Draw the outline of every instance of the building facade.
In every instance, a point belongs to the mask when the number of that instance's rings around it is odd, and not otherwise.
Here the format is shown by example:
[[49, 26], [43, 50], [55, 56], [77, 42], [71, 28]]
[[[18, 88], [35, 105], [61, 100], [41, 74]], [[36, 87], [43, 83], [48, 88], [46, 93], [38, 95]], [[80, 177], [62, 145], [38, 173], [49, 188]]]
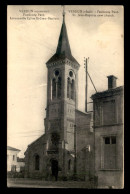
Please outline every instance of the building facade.
[[23, 158], [18, 158], [18, 154], [20, 151], [21, 150], [8, 146], [7, 147], [7, 172], [11, 172], [9, 171], [15, 172], [19, 172], [24, 169], [25, 163]]
[[94, 105], [94, 138], [95, 162], [95, 173], [98, 177], [98, 186], [102, 188], [106, 186], [113, 186], [119, 188], [123, 188], [123, 175], [124, 177], [123, 170], [123, 163], [124, 143], [123, 145], [124, 140], [123, 119], [123, 88], [122, 86], [118, 87], [116, 87], [116, 79], [118, 79], [114, 76], [108, 76], [108, 90], [94, 94], [92, 97]]

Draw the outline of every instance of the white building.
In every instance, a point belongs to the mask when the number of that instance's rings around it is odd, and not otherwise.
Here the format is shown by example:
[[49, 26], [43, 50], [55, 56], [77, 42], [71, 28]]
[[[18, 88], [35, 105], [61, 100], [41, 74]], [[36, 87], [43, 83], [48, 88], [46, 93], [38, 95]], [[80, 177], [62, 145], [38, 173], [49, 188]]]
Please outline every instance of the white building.
[[15, 172], [15, 171], [19, 172], [21, 167], [23, 168], [25, 164], [23, 158], [21, 161], [21, 158], [18, 158], [18, 154], [20, 151], [21, 150], [8, 146], [7, 147], [7, 172], [11, 171]]

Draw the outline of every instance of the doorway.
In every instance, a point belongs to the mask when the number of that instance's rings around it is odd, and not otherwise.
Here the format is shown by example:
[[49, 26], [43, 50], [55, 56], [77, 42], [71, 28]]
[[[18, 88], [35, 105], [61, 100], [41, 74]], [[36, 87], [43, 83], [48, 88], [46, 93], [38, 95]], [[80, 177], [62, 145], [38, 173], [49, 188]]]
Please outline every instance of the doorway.
[[57, 176], [58, 174], [58, 161], [55, 159], [51, 159], [51, 166], [52, 174], [53, 176]]

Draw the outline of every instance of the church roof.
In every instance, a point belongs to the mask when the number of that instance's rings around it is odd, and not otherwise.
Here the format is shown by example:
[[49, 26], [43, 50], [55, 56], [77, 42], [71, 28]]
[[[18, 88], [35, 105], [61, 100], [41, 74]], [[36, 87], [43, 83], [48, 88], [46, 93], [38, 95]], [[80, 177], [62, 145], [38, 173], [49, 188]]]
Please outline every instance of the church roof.
[[64, 17], [63, 16], [63, 21], [60, 34], [57, 48], [56, 53], [60, 55], [61, 54], [65, 53], [66, 57], [67, 56], [71, 55], [71, 51], [69, 42], [67, 32], [65, 21]]
[[67, 32], [65, 21], [64, 15], [63, 17], [63, 21], [60, 34], [57, 47], [56, 52], [47, 62], [47, 63], [51, 63], [57, 61], [55, 60], [63, 59], [67, 58], [73, 62], [78, 63], [74, 57], [72, 56], [69, 42]]
[[[31, 143], [31, 144], [28, 145], [28, 147], [32, 146], [33, 144], [39, 141], [43, 138], [44, 141], [45, 139], [45, 134], [42, 135]], [[45, 143], [45, 141], [42, 142]]]

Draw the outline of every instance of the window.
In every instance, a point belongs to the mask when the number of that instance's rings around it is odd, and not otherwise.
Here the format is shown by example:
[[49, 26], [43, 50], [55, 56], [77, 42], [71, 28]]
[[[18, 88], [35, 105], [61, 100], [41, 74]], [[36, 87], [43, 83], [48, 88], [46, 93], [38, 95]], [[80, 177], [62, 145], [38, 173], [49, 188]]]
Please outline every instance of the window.
[[15, 159], [15, 155], [13, 155], [13, 162]]
[[40, 159], [39, 155], [35, 155], [35, 170], [39, 170], [40, 163]]
[[73, 72], [71, 70], [69, 73], [70, 77], [73, 77]]
[[52, 98], [55, 98], [56, 96], [56, 81], [55, 77], [52, 81]]
[[59, 71], [57, 69], [55, 72], [55, 76], [58, 76], [59, 75]]
[[116, 114], [115, 116], [116, 112], [115, 111], [115, 100], [110, 100], [112, 101], [107, 101], [103, 102], [103, 124], [111, 124], [115, 123]]
[[107, 169], [115, 169], [116, 167], [116, 137], [114, 136], [110, 136], [112, 137], [105, 137], [104, 140], [104, 168]]
[[52, 99], [56, 99], [61, 97], [61, 80], [62, 82], [60, 74], [61, 73], [57, 70], [55, 70], [54, 74], [54, 78], [52, 80]]
[[105, 140], [105, 144], [110, 144], [110, 137], [106, 137]]
[[71, 87], [71, 99], [74, 99], [74, 80], [72, 80]]
[[67, 81], [67, 98], [69, 98], [70, 94], [70, 78], [68, 78]]
[[75, 88], [74, 90], [75, 85], [74, 76], [72, 71], [69, 72], [69, 77], [67, 79], [67, 98], [74, 100], [75, 96]]

